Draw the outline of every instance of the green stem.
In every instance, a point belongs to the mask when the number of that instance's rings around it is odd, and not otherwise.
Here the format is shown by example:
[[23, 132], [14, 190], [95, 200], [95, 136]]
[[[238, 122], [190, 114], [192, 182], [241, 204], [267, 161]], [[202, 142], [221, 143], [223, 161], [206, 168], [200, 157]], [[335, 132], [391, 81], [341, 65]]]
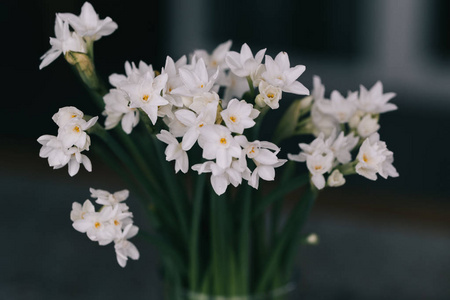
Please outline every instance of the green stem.
[[250, 76], [247, 76], [247, 80], [249, 87], [252, 100], [253, 99], [254, 99], [256, 95], [255, 94], [255, 90], [253, 84], [253, 82]]
[[199, 274], [199, 233], [201, 218], [202, 206], [204, 195], [205, 179], [205, 175], [199, 175], [197, 179], [194, 198], [193, 203], [193, 214], [191, 227], [190, 240], [190, 257], [189, 278], [190, 284], [189, 284], [191, 291], [196, 292], [198, 288]]
[[242, 187], [244, 190], [242, 214], [241, 219], [242, 223], [241, 228], [239, 244], [240, 248], [239, 259], [240, 272], [241, 280], [240, 279], [241, 288], [240, 293], [245, 295], [249, 292], [250, 288], [249, 279], [250, 275], [249, 271], [250, 267], [250, 230], [251, 208], [251, 201], [252, 187], [247, 185]]
[[265, 292], [270, 280], [276, 273], [278, 267], [283, 259], [283, 255], [287, 250], [289, 254], [298, 249], [287, 248], [290, 240], [298, 238], [297, 234], [301, 229], [312, 206], [312, 204], [317, 194], [317, 190], [311, 187], [305, 194], [294, 209], [289, 218], [280, 238], [274, 246], [274, 249], [270, 257], [267, 261], [266, 267], [257, 286], [256, 291], [257, 293], [261, 293]]

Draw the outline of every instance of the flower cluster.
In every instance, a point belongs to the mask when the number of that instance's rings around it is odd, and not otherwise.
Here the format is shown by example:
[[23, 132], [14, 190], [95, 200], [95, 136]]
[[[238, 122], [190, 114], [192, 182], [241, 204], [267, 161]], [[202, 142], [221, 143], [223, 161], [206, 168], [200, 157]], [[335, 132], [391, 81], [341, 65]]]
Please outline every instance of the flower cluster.
[[[175, 171], [189, 172], [189, 159], [187, 153], [196, 143], [202, 150], [202, 156], [206, 161], [191, 167], [199, 173], [212, 173], [211, 180], [212, 185], [217, 194], [223, 194], [229, 184], [236, 186], [246, 179], [251, 186], [258, 189], [259, 179], [274, 180], [276, 167], [281, 166], [286, 160], [278, 159], [277, 155], [280, 150], [275, 144], [263, 141], [248, 141], [244, 132], [256, 126], [255, 120], [266, 106], [272, 109], [277, 109], [283, 92], [305, 95], [310, 93], [297, 79], [304, 71], [306, 67], [299, 65], [291, 68], [287, 52], [281, 52], [274, 59], [266, 54], [263, 65], [265, 49], [260, 50], [255, 57], [247, 44], [242, 45], [240, 53], [230, 51], [231, 40], [220, 45], [210, 54], [200, 49], [190, 55], [190, 63], [185, 55], [176, 62], [169, 56], [161, 72], [155, 72], [152, 66], [141, 61], [138, 65], [125, 62], [125, 74], [112, 74], [108, 79], [114, 87], [104, 98], [105, 104], [105, 128], [110, 129], [120, 124], [127, 134], [138, 124], [142, 113], [146, 115], [154, 126], [161, 119], [168, 130], [162, 129], [156, 137], [168, 145], [165, 154], [168, 161], [175, 160]], [[242, 99], [244, 93], [249, 90], [254, 92], [256, 88], [260, 94], [255, 95], [257, 106]], [[248, 162], [253, 162], [254, 169], [250, 170]], [[222, 87], [224, 91], [221, 98], [218, 92]]]
[[[55, 38], [50, 38], [50, 45], [52, 46], [41, 58], [42, 61], [39, 67], [41, 69], [47, 66], [63, 53], [65, 55], [67, 51], [87, 53], [91, 43], [94, 41], [98, 40], [103, 36], [111, 35], [119, 26], [108, 17], [102, 20], [100, 20], [93, 7], [89, 2], [85, 2], [82, 7], [80, 17], [70, 13], [60, 13], [56, 14], [55, 27]], [[75, 31], [70, 31], [69, 24], [74, 30]]]
[[48, 158], [49, 165], [55, 169], [58, 169], [68, 165], [68, 170], [70, 177], [78, 173], [81, 163], [87, 171], [91, 172], [92, 168], [91, 162], [87, 156], [80, 153], [83, 151], [88, 151], [91, 143], [90, 136], [85, 132], [96, 123], [98, 117], [91, 118], [87, 121], [83, 119], [84, 113], [75, 107], [62, 107], [57, 113], [53, 115], [53, 120], [59, 127], [57, 136], [49, 135], [44, 135], [38, 138], [38, 142], [42, 145], [39, 155], [43, 158]]
[[82, 205], [76, 202], [73, 203], [70, 217], [73, 222], [73, 226], [78, 232], [86, 233], [89, 239], [98, 242], [100, 246], [107, 245], [114, 241], [114, 246], [118, 263], [121, 267], [125, 267], [127, 262], [128, 258], [135, 260], [139, 259], [139, 253], [134, 244], [128, 240], [138, 233], [138, 227], [133, 224], [133, 216], [127, 205], [122, 202], [128, 198], [129, 194], [128, 190], [119, 191], [112, 194], [106, 191], [100, 189], [96, 190], [91, 188], [90, 190], [92, 198], [96, 198], [95, 203], [102, 205], [102, 207], [99, 211], [95, 211], [95, 207], [90, 200], [86, 200]]
[[[392, 93], [383, 94], [383, 88], [381, 82], [377, 82], [369, 91], [361, 85], [360, 92], [348, 92], [347, 97], [343, 97], [338, 91], [333, 91], [329, 100], [324, 98], [325, 90], [319, 77], [313, 77], [314, 87], [312, 94], [311, 121], [306, 126], [312, 128], [312, 132], [318, 136], [311, 144], [299, 143], [301, 151], [298, 155], [288, 154], [288, 158], [294, 161], [305, 162], [311, 175], [311, 180], [318, 189], [324, 188], [326, 184], [331, 187], [342, 186], [345, 182], [344, 175], [357, 173], [371, 180], [377, 180], [377, 173], [384, 178], [399, 176], [393, 165], [393, 153], [387, 149], [386, 144], [380, 141], [378, 131], [380, 127], [378, 123], [380, 113], [391, 111], [397, 108], [394, 104], [386, 103], [396, 95]], [[353, 162], [351, 152], [359, 147], [359, 152]], [[324, 174], [330, 174], [326, 183]]]

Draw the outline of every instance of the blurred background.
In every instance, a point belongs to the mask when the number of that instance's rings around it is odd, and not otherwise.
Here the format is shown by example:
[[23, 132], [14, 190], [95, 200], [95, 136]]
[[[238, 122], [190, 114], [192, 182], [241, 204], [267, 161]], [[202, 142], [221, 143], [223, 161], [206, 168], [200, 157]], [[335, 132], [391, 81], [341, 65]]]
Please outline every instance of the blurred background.
[[[302, 248], [299, 258], [300, 280], [295, 299], [450, 299], [450, 157], [449, 153], [450, 111], [450, 0], [370, 0], [260, 1], [163, 0], [157, 1], [90, 1], [102, 19], [109, 15], [120, 27], [112, 36], [103, 38], [95, 44], [96, 65], [99, 73], [105, 77], [112, 73], [124, 73], [123, 62], [144, 60], [159, 70], [168, 55], [176, 59], [197, 49], [213, 50], [218, 44], [231, 39], [236, 52], [245, 41], [255, 51], [268, 47], [267, 54], [274, 56], [280, 51], [288, 51], [291, 65], [306, 64], [306, 70], [299, 80], [312, 89], [312, 75], [319, 75], [325, 85], [327, 97], [334, 88], [342, 92], [359, 89], [360, 83], [369, 88], [379, 79], [383, 82], [385, 92], [398, 93], [392, 101], [400, 110], [381, 115], [381, 137], [395, 154], [395, 165], [400, 174], [400, 178], [372, 182], [359, 176], [349, 178], [345, 187], [325, 191], [318, 199], [305, 232], [316, 232], [320, 238], [319, 246]], [[88, 173], [83, 170], [74, 178], [68, 177], [66, 168], [54, 172], [38, 154], [40, 146], [35, 140], [41, 135], [57, 133], [51, 117], [61, 106], [75, 105], [89, 115], [95, 108], [62, 56], [40, 72], [38, 58], [49, 49], [48, 39], [53, 36], [55, 12], [70, 12], [78, 15], [84, 1], [52, 0], [21, 1], [3, 0], [0, 4], [0, 23], [3, 29], [0, 66], [3, 73], [0, 127], [0, 299], [123, 299], [161, 299], [157, 252], [142, 241], [136, 241], [142, 258], [122, 269], [116, 264], [113, 246], [99, 247], [71, 228], [69, 214], [73, 201], [83, 202], [89, 195], [89, 186], [114, 191], [124, 188], [124, 183], [92, 154], [94, 173]], [[145, 218], [139, 215], [139, 202], [132, 197], [128, 202], [139, 226], [145, 228]]]

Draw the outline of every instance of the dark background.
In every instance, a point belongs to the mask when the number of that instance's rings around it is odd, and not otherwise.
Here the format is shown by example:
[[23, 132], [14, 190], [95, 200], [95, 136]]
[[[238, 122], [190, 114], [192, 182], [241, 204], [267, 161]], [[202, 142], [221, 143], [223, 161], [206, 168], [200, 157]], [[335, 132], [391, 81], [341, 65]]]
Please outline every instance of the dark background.
[[[317, 203], [307, 227], [308, 232], [317, 232], [321, 239], [321, 245], [302, 249], [299, 261], [301, 276], [297, 295], [303, 299], [450, 299], [450, 186], [449, 182], [450, 82], [450, 2], [445, 0], [313, 1], [213, 1], [201, 0], [121, 1], [90, 1], [102, 19], [109, 15], [120, 27], [115, 33], [95, 43], [95, 55], [98, 72], [105, 77], [112, 73], [123, 73], [123, 62], [143, 60], [158, 69], [164, 64], [166, 54], [176, 58], [200, 48], [212, 51], [216, 45], [229, 39], [233, 40], [233, 50], [238, 51], [242, 43], [247, 42], [254, 51], [268, 47], [267, 53], [273, 56], [280, 51], [288, 51], [292, 65], [303, 64], [308, 68], [299, 80], [311, 89], [312, 75], [321, 75], [328, 96], [333, 88], [340, 91], [357, 90], [360, 83], [369, 88], [379, 79], [383, 82], [385, 91], [398, 93], [392, 102], [399, 106], [399, 110], [382, 115], [380, 135], [395, 154], [395, 165], [400, 174], [399, 178], [372, 182], [358, 176], [349, 178], [343, 188], [325, 191]], [[72, 179], [67, 174], [67, 169], [53, 171], [44, 159], [38, 158], [39, 144], [35, 141], [41, 134], [57, 134], [51, 117], [60, 107], [74, 105], [88, 114], [95, 112], [88, 96], [62, 57], [39, 72], [39, 57], [49, 49], [48, 38], [53, 35], [55, 12], [71, 12], [78, 15], [84, 1], [4, 1], [0, 2], [0, 23], [3, 29], [0, 65], [3, 74], [0, 127], [0, 199], [2, 206], [0, 213], [0, 299], [160, 299], [160, 284], [157, 269], [158, 256], [151, 246], [137, 240], [142, 259], [131, 263], [123, 270], [117, 265], [112, 246], [99, 247], [72, 229], [69, 214], [72, 202], [81, 202], [89, 196], [88, 187], [117, 190], [125, 185], [90, 152], [94, 173], [81, 172]], [[139, 204], [132, 196], [128, 202], [139, 226], [146, 228], [145, 219], [139, 213]]]

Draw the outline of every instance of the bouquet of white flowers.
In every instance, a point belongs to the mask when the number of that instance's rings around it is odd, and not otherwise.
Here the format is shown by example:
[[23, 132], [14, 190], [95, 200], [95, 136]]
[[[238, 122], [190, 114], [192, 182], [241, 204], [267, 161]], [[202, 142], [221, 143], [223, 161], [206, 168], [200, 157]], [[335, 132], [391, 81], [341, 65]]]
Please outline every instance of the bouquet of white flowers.
[[[398, 108], [388, 102], [396, 94], [383, 92], [382, 83], [378, 82], [369, 90], [361, 86], [359, 92], [349, 92], [346, 97], [337, 91], [332, 91], [329, 99], [325, 98], [325, 89], [319, 77], [314, 76], [312, 93], [297, 80], [306, 68], [302, 65], [291, 66], [288, 54], [282, 51], [274, 58], [265, 54], [266, 48], [259, 51], [254, 56], [248, 44], [243, 44], [239, 52], [231, 51], [231, 40], [219, 45], [211, 54], [204, 50], [198, 50], [175, 61], [169, 56], [160, 71], [145, 63], [125, 63], [125, 74], [109, 75], [110, 90], [95, 73], [93, 52], [94, 42], [114, 32], [119, 26], [108, 17], [102, 20], [87, 1], [78, 16], [68, 13], [56, 14], [55, 38], [50, 38], [51, 49], [41, 57], [41, 69], [63, 54], [90, 92], [102, 116], [101, 125], [98, 117], [87, 116], [75, 107], [62, 107], [52, 118], [59, 128], [56, 136], [44, 135], [37, 140], [42, 146], [40, 153], [55, 170], [68, 165], [69, 176], [77, 174], [82, 164], [89, 173], [92, 169], [90, 159], [84, 154], [91, 147], [91, 136], [96, 136], [92, 147], [107, 164], [120, 175], [142, 202], [155, 232], [142, 232], [133, 223], [133, 215], [124, 201], [129, 197], [128, 189], [113, 193], [91, 188], [91, 196], [102, 208], [97, 211], [89, 199], [82, 204], [75, 202], [70, 216], [75, 229], [101, 245], [114, 244], [118, 263], [124, 268], [128, 259], [139, 259], [139, 251], [129, 239], [138, 234], [156, 246], [162, 258], [168, 299], [208, 299], [204, 296], [261, 296], [278, 299], [289, 289], [295, 257], [301, 243], [317, 243], [316, 235], [299, 235], [319, 190], [344, 185], [347, 175], [358, 174], [375, 181], [378, 174], [384, 178], [399, 176], [393, 165], [393, 154], [379, 138], [379, 114]], [[266, 115], [284, 103], [291, 103], [275, 128], [272, 141], [259, 141], [261, 125]], [[305, 135], [315, 135], [311, 144], [299, 143], [300, 153], [281, 158], [279, 144], [284, 140]], [[284, 209], [283, 203], [287, 195], [295, 191], [298, 198], [289, 210]], [[296, 162], [306, 162], [308, 172], [296, 176]], [[275, 181], [277, 171], [282, 173], [272, 186], [260, 190], [260, 181]], [[297, 100], [282, 100], [286, 93], [306, 96]]]

